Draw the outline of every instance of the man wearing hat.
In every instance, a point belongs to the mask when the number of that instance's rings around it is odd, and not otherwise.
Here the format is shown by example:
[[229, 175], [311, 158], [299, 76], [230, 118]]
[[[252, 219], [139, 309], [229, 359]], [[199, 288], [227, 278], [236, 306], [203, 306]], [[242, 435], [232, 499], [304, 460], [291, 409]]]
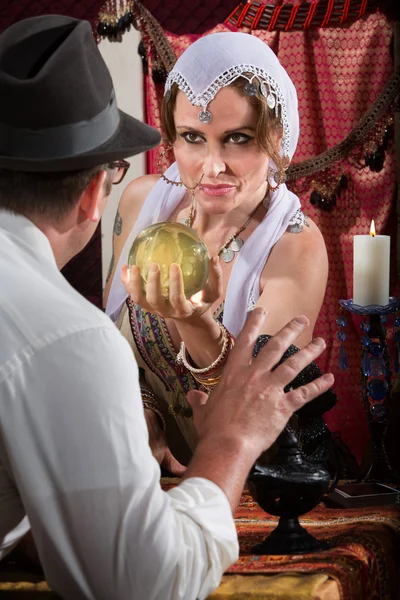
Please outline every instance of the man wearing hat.
[[274, 441], [294, 411], [330, 387], [333, 376], [325, 376], [303, 388], [284, 394], [283, 389], [297, 373], [322, 352], [323, 341], [312, 344], [272, 371], [286, 348], [292, 344], [308, 322], [303, 318], [293, 321], [262, 350], [256, 366], [251, 352], [265, 315], [261, 310], [252, 311], [216, 390], [209, 398], [195, 391], [191, 399], [200, 442], [182, 483], [167, 494], [161, 490], [159, 466], [150, 452], [138, 381], [138, 370], [129, 346], [108, 318], [70, 287], [59, 271], [90, 239], [100, 219], [112, 184], [120, 182], [129, 165], [123, 159], [157, 145], [159, 133], [118, 110], [109, 72], [100, 55], [87, 22], [60, 16], [43, 16], [18, 22], [0, 35], [0, 528], [0, 560], [31, 530], [49, 585], [65, 599], [161, 600], [205, 598], [218, 584], [223, 571], [237, 558], [238, 546], [232, 513], [236, 508], [245, 479], [256, 457]]

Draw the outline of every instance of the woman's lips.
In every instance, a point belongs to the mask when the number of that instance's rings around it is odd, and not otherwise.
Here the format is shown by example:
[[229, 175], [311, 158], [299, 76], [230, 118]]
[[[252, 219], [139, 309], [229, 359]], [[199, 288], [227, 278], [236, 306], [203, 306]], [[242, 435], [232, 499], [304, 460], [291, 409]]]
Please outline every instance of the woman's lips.
[[201, 191], [205, 193], [206, 195], [215, 196], [222, 196], [228, 194], [234, 190], [235, 186], [226, 185], [222, 185], [216, 186], [202, 184], [200, 187]]

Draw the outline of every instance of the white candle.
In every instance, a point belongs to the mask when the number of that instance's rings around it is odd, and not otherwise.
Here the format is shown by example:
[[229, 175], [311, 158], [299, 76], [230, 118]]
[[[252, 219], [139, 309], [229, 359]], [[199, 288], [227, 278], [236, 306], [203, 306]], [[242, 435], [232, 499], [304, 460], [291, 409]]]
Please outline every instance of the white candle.
[[353, 303], [361, 306], [376, 305], [387, 305], [389, 301], [390, 248], [390, 236], [376, 235], [375, 230], [374, 221], [372, 221], [369, 235], [354, 235], [353, 281]]

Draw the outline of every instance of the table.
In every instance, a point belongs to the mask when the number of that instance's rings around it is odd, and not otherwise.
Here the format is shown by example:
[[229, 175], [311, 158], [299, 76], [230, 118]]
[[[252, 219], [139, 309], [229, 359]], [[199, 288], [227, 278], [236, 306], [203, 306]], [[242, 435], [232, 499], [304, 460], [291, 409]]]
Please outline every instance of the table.
[[[391, 600], [400, 598], [400, 506], [349, 509], [339, 508], [321, 503], [312, 511], [300, 519], [300, 523], [308, 529], [315, 537], [331, 541], [332, 546], [329, 550], [315, 554], [291, 556], [257, 556], [251, 554], [251, 547], [270, 533], [277, 523], [277, 519], [264, 513], [245, 489], [235, 518], [240, 544], [240, 558], [228, 571], [219, 589], [210, 596], [210, 600], [260, 600]], [[177, 480], [163, 480], [164, 490], [177, 484]], [[285, 575], [287, 580], [276, 581], [276, 575]], [[236, 587], [241, 593], [235, 596], [231, 589]], [[241, 578], [231, 582], [232, 575]], [[298, 585], [300, 577], [302, 588]], [[293, 579], [289, 574], [295, 574]]]
[[[331, 540], [331, 549], [315, 554], [292, 556], [256, 556], [251, 554], [251, 547], [266, 536], [276, 526], [277, 520], [264, 513], [245, 490], [235, 519], [240, 543], [240, 557], [225, 575], [219, 588], [210, 596], [209, 600], [391, 600], [399, 599], [400, 577], [400, 508], [395, 506], [359, 509], [346, 509], [329, 507], [323, 502], [301, 519], [301, 523], [316, 537]], [[54, 600], [58, 597], [50, 591], [46, 583], [40, 575], [25, 570], [23, 565], [11, 565], [3, 561], [0, 565], [0, 600]], [[176, 479], [162, 479], [163, 489], [168, 489], [178, 483]]]

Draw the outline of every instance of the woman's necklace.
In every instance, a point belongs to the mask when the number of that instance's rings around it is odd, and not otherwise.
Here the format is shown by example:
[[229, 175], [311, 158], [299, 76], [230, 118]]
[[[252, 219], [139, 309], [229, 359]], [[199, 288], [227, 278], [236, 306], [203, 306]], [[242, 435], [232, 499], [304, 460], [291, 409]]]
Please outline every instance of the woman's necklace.
[[[243, 225], [236, 231], [218, 251], [217, 255], [220, 256], [225, 263], [230, 263], [235, 257], [242, 247], [244, 243], [242, 239], [238, 237], [245, 229], [248, 225], [251, 219], [262, 203], [268, 212], [270, 202], [269, 195], [269, 185], [268, 187], [266, 195], [262, 201], [257, 205]], [[189, 217], [182, 221], [188, 226], [192, 228], [195, 217], [195, 205], [196, 203], [194, 194], [192, 190], [192, 201], [191, 203]]]

